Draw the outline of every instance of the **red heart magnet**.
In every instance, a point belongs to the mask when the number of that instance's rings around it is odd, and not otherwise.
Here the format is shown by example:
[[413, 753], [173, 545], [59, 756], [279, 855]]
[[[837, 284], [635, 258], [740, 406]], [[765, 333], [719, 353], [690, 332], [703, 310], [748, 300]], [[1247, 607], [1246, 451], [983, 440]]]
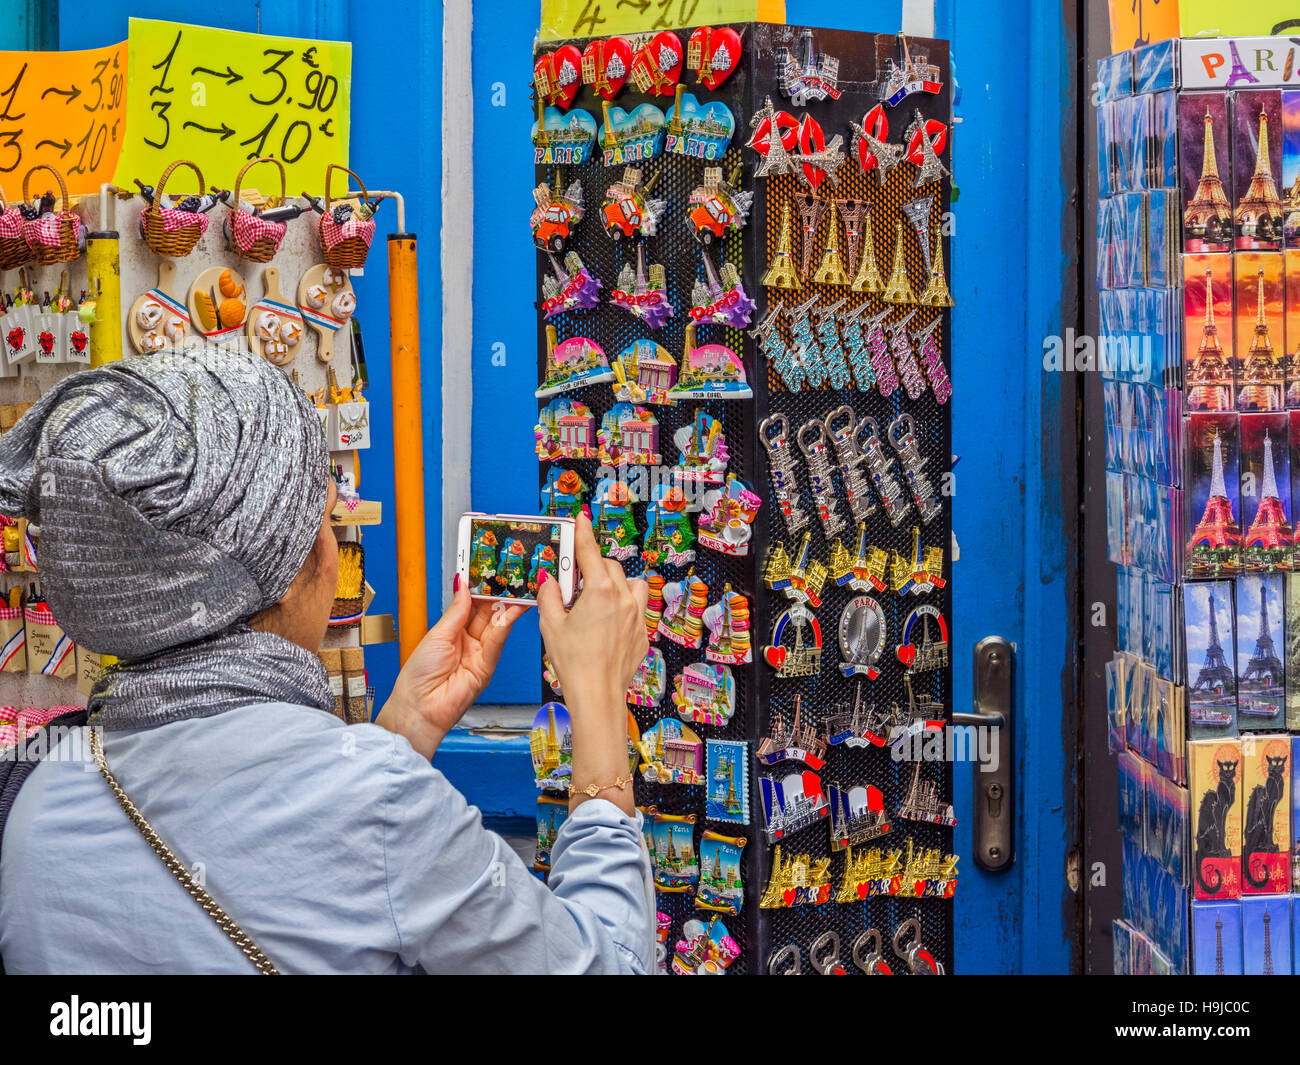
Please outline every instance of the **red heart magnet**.
[[534, 69], [534, 82], [537, 96], [548, 105], [566, 109], [573, 103], [581, 84], [582, 55], [575, 45], [565, 45], [552, 52], [542, 53], [537, 59]]
[[790, 888], [783, 891], [783, 900], [786, 906], [788, 907], [792, 905], [797, 895], [797, 889]]
[[[889, 130], [888, 119], [882, 106], [878, 104], [864, 115], [861, 124], [864, 131], [880, 142], [887, 142]], [[877, 165], [877, 161], [867, 141], [859, 139], [857, 143], [857, 150], [861, 169], [865, 173]]]
[[624, 37], [617, 36], [604, 40], [596, 40], [589, 43], [582, 53], [582, 79], [584, 84], [593, 86], [596, 93], [608, 101], [614, 99], [624, 86], [629, 75], [633, 57], [633, 52], [630, 42]]
[[860, 899], [864, 899], [868, 897], [869, 893], [869, 882], [859, 882], [856, 886], [856, 890]]
[[764, 116], [754, 128], [754, 132], [746, 145], [755, 149], [761, 155], [765, 156], [769, 153], [771, 133], [774, 125], [777, 130], [781, 145], [788, 151], [795, 146], [799, 135], [799, 123], [791, 114], [779, 110], [769, 118]]
[[787, 654], [787, 649], [783, 646], [769, 646], [764, 649], [763, 654], [765, 661], [771, 666], [779, 671], [784, 665]]
[[916, 652], [916, 646], [913, 644], [906, 644], [897, 646], [896, 651], [898, 659], [903, 665], [910, 668], [915, 660]]
[[716, 28], [705, 26], [694, 29], [688, 41], [686, 61], [687, 69], [696, 71], [699, 82], [711, 90], [715, 90], [737, 69], [742, 47], [739, 33], [730, 27]]
[[[805, 115], [799, 125], [798, 140], [800, 152], [805, 156], [824, 151], [825, 147], [824, 133], [820, 123], [809, 115]], [[807, 162], [802, 162], [802, 167], [805, 179], [815, 194], [827, 177], [826, 171]]]
[[632, 60], [631, 77], [635, 86], [644, 94], [673, 95], [680, 76], [684, 58], [683, 48], [679, 39], [674, 33], [664, 31], [654, 36], [638, 50]]

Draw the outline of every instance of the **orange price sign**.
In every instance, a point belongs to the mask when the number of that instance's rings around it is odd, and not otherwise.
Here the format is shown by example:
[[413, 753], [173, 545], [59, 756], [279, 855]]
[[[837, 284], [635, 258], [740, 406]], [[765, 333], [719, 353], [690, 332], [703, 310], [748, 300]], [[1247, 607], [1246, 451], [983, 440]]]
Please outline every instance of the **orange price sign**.
[[127, 45], [123, 42], [96, 49], [55, 53], [37, 52], [0, 52], [0, 179], [9, 198], [18, 199], [23, 176], [35, 165], [51, 165], [63, 173], [70, 193], [97, 193], [101, 183], [111, 181], [124, 137]]
[[1128, 50], [1137, 46], [1179, 37], [1179, 0], [1109, 0], [1110, 37], [1112, 53]]

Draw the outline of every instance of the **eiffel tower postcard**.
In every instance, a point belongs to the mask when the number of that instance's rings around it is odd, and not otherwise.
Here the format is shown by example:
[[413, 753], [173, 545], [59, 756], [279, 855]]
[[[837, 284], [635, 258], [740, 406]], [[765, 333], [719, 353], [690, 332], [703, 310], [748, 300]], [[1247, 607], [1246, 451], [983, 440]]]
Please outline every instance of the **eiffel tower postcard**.
[[1237, 705], [1239, 731], [1268, 731], [1282, 728], [1284, 719], [1285, 669], [1278, 649], [1284, 646], [1283, 574], [1249, 574], [1238, 577], [1236, 590], [1237, 604]]
[[[1286, 727], [1290, 731], [1300, 731], [1300, 660], [1300, 580], [1287, 579], [1285, 589], [1286, 598], [1285, 609], [1285, 645], [1284, 666], [1291, 681], [1286, 685], [1285, 710]], [[1296, 850], [1296, 861], [1300, 866], [1300, 846]], [[1297, 870], [1296, 884], [1300, 887], [1300, 869]], [[1300, 831], [1300, 821], [1296, 821], [1295, 829]]]
[[1233, 604], [1233, 585], [1231, 581], [1188, 582], [1184, 587], [1185, 641], [1187, 665], [1190, 738], [1194, 740], [1226, 738], [1236, 735], [1236, 670], [1235, 610]]
[[1283, 257], [1280, 252], [1250, 252], [1234, 253], [1233, 264], [1236, 298], [1235, 329], [1237, 409], [1243, 411], [1283, 410], [1286, 369], [1289, 360], [1284, 337], [1284, 312]]
[[1293, 546], [1291, 473], [1288, 411], [1245, 414], [1240, 417], [1241, 523], [1243, 531], [1241, 560], [1243, 571], [1277, 572], [1290, 568]]
[[1184, 250], [1188, 252], [1228, 252], [1232, 246], [1231, 182], [1232, 178], [1227, 98], [1217, 93], [1180, 95], [1178, 119], [1181, 151], [1180, 182], [1182, 187]]
[[1300, 239], [1300, 93], [1285, 92], [1282, 99], [1282, 172], [1283, 232], [1285, 243], [1293, 248]]
[[1282, 184], [1282, 121], [1281, 92], [1277, 90], [1241, 90], [1232, 98], [1233, 156], [1233, 213], [1235, 245], [1236, 250], [1278, 250], [1283, 246], [1283, 207], [1279, 189]]
[[1185, 575], [1194, 578], [1231, 576], [1238, 572], [1241, 539], [1238, 467], [1238, 416], [1231, 413], [1193, 413], [1185, 421], [1187, 464], [1184, 480], [1185, 530], [1191, 530], [1185, 545]]

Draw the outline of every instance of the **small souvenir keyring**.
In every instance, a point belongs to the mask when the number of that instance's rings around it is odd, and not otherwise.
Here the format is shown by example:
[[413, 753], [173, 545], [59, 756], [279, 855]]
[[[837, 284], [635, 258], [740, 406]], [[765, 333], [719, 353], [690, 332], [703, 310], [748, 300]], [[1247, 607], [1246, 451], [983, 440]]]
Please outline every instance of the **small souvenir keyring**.
[[873, 416], [865, 416], [857, 425], [854, 431], [855, 443], [860, 438], [862, 442], [858, 445], [860, 450], [866, 451], [873, 439], [878, 443], [882, 443], [881, 435], [878, 424]]
[[802, 974], [801, 955], [797, 945], [789, 944], [773, 952], [769, 957], [768, 968], [769, 975], [798, 975]]
[[[893, 936], [893, 948], [896, 955], [903, 959], [912, 975], [945, 975], [943, 966], [937, 961], [929, 950], [922, 944], [920, 923], [915, 917], [901, 924]], [[902, 944], [914, 936], [916, 941], [909, 947], [904, 948]]]
[[871, 928], [861, 933], [854, 942], [851, 952], [852, 961], [866, 975], [894, 975], [883, 955], [883, 940], [879, 929]]
[[760, 440], [770, 456], [780, 448], [787, 446], [789, 439], [789, 424], [787, 418], [782, 414], [777, 413], [766, 418], [759, 424], [759, 432]]
[[[844, 404], [828, 413], [823, 420], [823, 425], [828, 436], [833, 440], [853, 441], [859, 426], [855, 414], [850, 405]], [[846, 418], [848, 422], [837, 427], [836, 422]]]
[[915, 424], [910, 414], [902, 414], [896, 418], [890, 424], [887, 431], [889, 441], [896, 451], [901, 451], [910, 443], [915, 443], [916, 438], [915, 431]]
[[820, 935], [809, 945], [809, 963], [815, 972], [822, 975], [848, 975], [840, 960], [840, 937], [836, 931], [828, 930]]

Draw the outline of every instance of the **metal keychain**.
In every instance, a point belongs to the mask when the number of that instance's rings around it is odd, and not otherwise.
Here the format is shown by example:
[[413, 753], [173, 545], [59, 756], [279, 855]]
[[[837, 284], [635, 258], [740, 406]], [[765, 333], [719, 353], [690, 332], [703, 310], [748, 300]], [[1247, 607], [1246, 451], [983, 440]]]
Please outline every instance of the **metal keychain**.
[[[901, 924], [893, 936], [893, 948], [896, 955], [904, 961], [912, 975], [945, 975], [944, 967], [922, 943], [920, 923], [915, 917]], [[902, 945], [908, 938], [908, 931], [916, 940], [909, 948]]]
[[829, 930], [824, 932], [810, 944], [808, 952], [810, 965], [816, 973], [823, 975], [847, 975], [847, 971], [840, 961], [840, 936], [835, 930]]
[[952, 386], [946, 368], [943, 363], [937, 336], [937, 330], [943, 318], [939, 315], [928, 325], [913, 334], [913, 339], [919, 354], [921, 365], [926, 374], [938, 404], [945, 404], [952, 394]]
[[817, 337], [821, 346], [822, 358], [831, 387], [837, 389], [847, 388], [852, 380], [845, 353], [839, 336], [838, 321], [842, 308], [847, 304], [847, 298], [843, 298], [828, 307], [817, 308], [813, 313]]
[[859, 423], [855, 434], [865, 457], [872, 485], [892, 525], [898, 527], [911, 509], [912, 505], [893, 469], [896, 460], [886, 453], [875, 418], [866, 417]]
[[921, 455], [915, 431], [915, 425], [911, 415], [903, 414], [893, 420], [888, 429], [889, 440], [897, 454], [922, 522], [927, 523], [941, 513], [942, 508], [933, 485], [924, 469], [929, 460]]
[[768, 454], [769, 473], [773, 491], [773, 496], [782, 514], [788, 531], [793, 535], [808, 525], [809, 517], [800, 504], [800, 492], [797, 474], [797, 457], [791, 442], [788, 421], [783, 414], [775, 414], [765, 419], [759, 426], [759, 437]]
[[827, 539], [832, 538], [845, 528], [846, 522], [838, 508], [838, 499], [833, 481], [832, 468], [827, 448], [827, 439], [823, 423], [815, 419], [801, 426], [797, 438], [798, 444], [805, 457], [814, 503]]
[[802, 973], [801, 955], [797, 945], [789, 944], [776, 950], [769, 956], [768, 971], [769, 975], [798, 975]]
[[[884, 959], [882, 935], [878, 929], [870, 928], [859, 935], [854, 942], [851, 952], [852, 961], [866, 975], [893, 975], [892, 969]], [[870, 944], [871, 950], [867, 949]]]
[[791, 338], [795, 353], [795, 362], [802, 367], [810, 387], [819, 387], [825, 382], [826, 372], [821, 350], [813, 333], [810, 312], [812, 307], [819, 298], [815, 293], [808, 300], [792, 309], [785, 309], [791, 323]]
[[927, 387], [907, 332], [906, 326], [916, 313], [914, 308], [901, 319], [888, 327], [891, 353], [896, 363], [904, 386], [910, 399], [915, 400], [924, 394]]
[[[842, 337], [847, 359], [855, 378], [858, 389], [864, 392], [869, 391], [875, 383], [876, 377], [866, 345], [861, 318], [867, 307], [867, 303], [862, 303], [851, 310], [843, 313], [840, 320]], [[882, 312], [882, 316], [889, 314], [887, 310]]]
[[864, 467], [866, 456], [856, 442], [857, 423], [855, 414], [849, 405], [845, 404], [831, 411], [823, 421], [824, 428], [831, 441], [837, 457], [841, 480], [848, 498], [850, 511], [855, 521], [861, 523], [878, 509], [870, 499], [870, 482]]
[[876, 383], [881, 395], [887, 397], [893, 394], [899, 385], [896, 369], [889, 354], [888, 344], [883, 325], [884, 318], [889, 314], [892, 307], [867, 320], [863, 328], [866, 347], [876, 378]]
[[749, 335], [757, 340], [764, 355], [775, 367], [789, 392], [798, 393], [804, 382], [804, 373], [792, 350], [779, 333], [777, 324], [784, 311], [784, 304], [778, 300], [763, 318], [749, 331]]

